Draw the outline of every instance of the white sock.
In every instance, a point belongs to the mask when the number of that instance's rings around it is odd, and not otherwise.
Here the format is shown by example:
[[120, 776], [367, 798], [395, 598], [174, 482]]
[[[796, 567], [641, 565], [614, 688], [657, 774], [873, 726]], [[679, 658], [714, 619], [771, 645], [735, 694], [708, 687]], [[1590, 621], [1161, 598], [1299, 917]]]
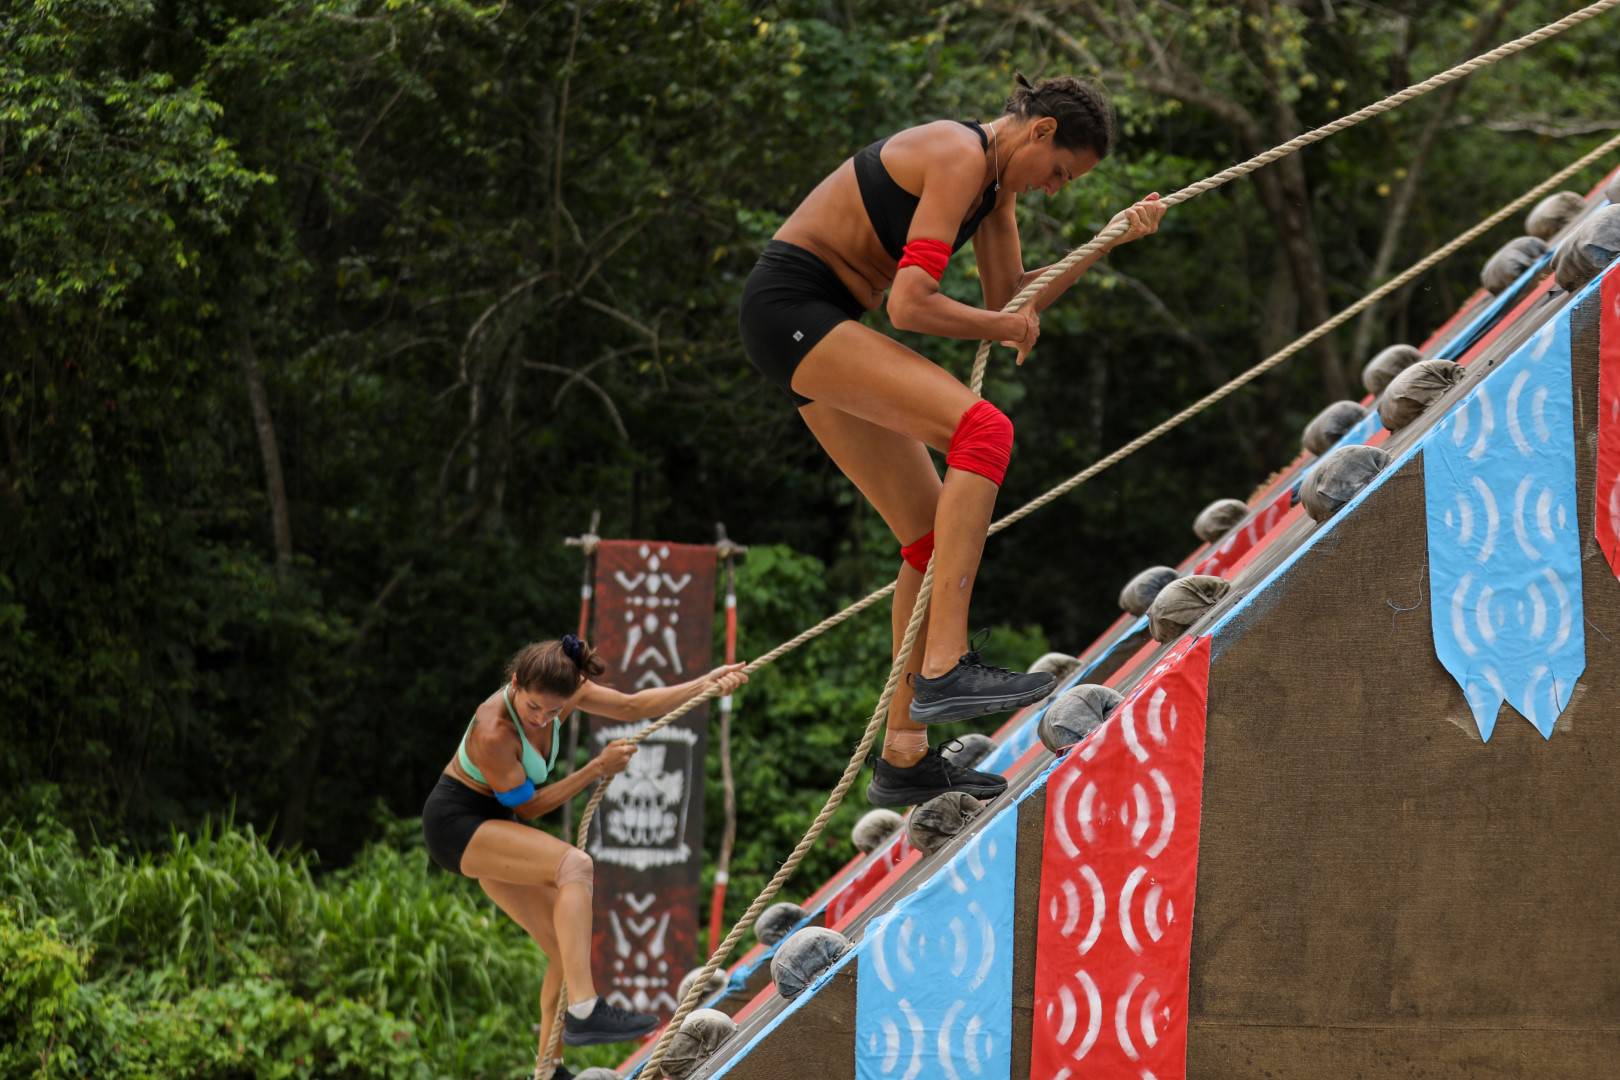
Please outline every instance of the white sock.
[[599, 998], [594, 996], [582, 1001], [570, 1004], [567, 1009], [568, 1014], [576, 1019], [583, 1020], [588, 1018], [594, 1010]]

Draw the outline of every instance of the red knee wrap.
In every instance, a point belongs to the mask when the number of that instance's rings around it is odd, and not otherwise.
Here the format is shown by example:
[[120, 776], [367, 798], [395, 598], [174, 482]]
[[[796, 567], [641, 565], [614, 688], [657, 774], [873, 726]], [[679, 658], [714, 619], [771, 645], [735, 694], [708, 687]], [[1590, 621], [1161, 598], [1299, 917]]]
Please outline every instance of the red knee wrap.
[[1003, 412], [987, 401], [979, 400], [964, 413], [951, 439], [946, 456], [947, 465], [951, 468], [975, 473], [1000, 486], [1009, 465], [1014, 436], [1014, 425]]
[[900, 549], [903, 560], [920, 572], [925, 572], [934, 550], [934, 532], [931, 530], [923, 536], [909, 544], [904, 545]]

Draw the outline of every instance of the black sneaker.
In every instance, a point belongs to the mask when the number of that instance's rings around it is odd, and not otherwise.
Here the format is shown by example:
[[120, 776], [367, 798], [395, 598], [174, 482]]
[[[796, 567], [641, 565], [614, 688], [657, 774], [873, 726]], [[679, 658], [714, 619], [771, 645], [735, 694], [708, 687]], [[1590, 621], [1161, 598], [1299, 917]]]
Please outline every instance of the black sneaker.
[[658, 1026], [658, 1017], [618, 1008], [599, 997], [591, 1014], [582, 1020], [565, 1011], [565, 1026], [562, 1043], [571, 1046], [585, 1046], [634, 1040], [648, 1034]]
[[1057, 683], [1054, 675], [1043, 672], [1016, 672], [982, 663], [977, 649], [969, 649], [952, 669], [937, 677], [927, 678], [919, 674], [912, 677], [913, 699], [909, 710], [912, 722], [925, 724], [942, 723], [1013, 710], [1041, 700]]
[[[551, 1080], [575, 1080], [575, 1075], [564, 1065], [559, 1062], [551, 1076]], [[525, 1072], [522, 1076], [522, 1080], [532, 1080], [536, 1073], [535, 1071]]]
[[922, 759], [910, 767], [897, 767], [880, 758], [875, 761], [873, 778], [867, 789], [868, 802], [875, 807], [901, 807], [921, 804], [947, 792], [963, 792], [983, 801], [993, 800], [1007, 789], [1007, 781], [1005, 777], [956, 766], [945, 759], [936, 748], [930, 747]]

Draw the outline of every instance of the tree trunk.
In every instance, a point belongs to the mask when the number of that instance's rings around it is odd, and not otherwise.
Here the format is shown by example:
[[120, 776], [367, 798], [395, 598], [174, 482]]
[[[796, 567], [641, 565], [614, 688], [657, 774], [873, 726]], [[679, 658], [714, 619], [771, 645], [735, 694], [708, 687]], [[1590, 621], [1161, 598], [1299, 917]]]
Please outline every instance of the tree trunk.
[[[1303, 158], [1298, 152], [1282, 158], [1270, 166], [1250, 175], [1257, 177], [1273, 172], [1269, 210], [1273, 213], [1282, 249], [1289, 262], [1300, 307], [1297, 332], [1324, 322], [1333, 314], [1327, 292], [1325, 270], [1311, 206], [1311, 195]], [[1269, 43], [1261, 43], [1262, 64], [1268, 96], [1268, 141], [1275, 146], [1302, 133], [1304, 126], [1264, 62], [1270, 57]], [[1319, 361], [1325, 395], [1332, 401], [1345, 397], [1349, 388], [1334, 340], [1329, 335], [1312, 347]], [[1266, 199], [1266, 188], [1261, 186], [1262, 198]]]
[[266, 492], [270, 507], [276, 569], [279, 578], [285, 583], [290, 573], [293, 553], [290, 517], [277, 436], [262, 375], [250, 339], [244, 334], [239, 338], [235, 352], [241, 369], [251, 408], [265, 476]]
[[[1382, 283], [1388, 276], [1413, 207], [1426, 164], [1441, 131], [1451, 118], [1468, 80], [1463, 78], [1441, 89], [1415, 144], [1404, 176], [1396, 187], [1385, 217], [1378, 248], [1366, 281], [1369, 290]], [[1507, 16], [1520, 0], [1502, 0], [1479, 24], [1467, 50], [1467, 57], [1475, 56], [1496, 39]], [[1361, 363], [1370, 357], [1373, 341], [1379, 330], [1378, 304], [1373, 304], [1359, 317], [1355, 329], [1351, 357], [1353, 363]]]
[[1270, 355], [1285, 345], [1296, 336], [1294, 330], [1298, 322], [1299, 304], [1292, 273], [1286, 260], [1280, 257], [1275, 260], [1267, 283], [1266, 294], [1259, 331], [1259, 345], [1262, 354]]

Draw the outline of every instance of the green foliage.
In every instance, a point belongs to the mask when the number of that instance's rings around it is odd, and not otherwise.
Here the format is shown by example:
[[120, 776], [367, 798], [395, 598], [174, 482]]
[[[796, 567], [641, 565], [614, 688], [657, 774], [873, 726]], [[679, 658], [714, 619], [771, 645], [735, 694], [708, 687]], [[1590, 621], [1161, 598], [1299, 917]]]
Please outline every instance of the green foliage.
[[363, 1003], [339, 998], [320, 1005], [296, 996], [278, 980], [264, 978], [226, 981], [218, 986], [195, 990], [174, 1001], [132, 1002], [105, 983], [84, 988], [83, 997], [100, 1025], [82, 1057], [98, 1076], [141, 1078], [224, 1078], [246, 1076], [267, 1078], [392, 1077], [428, 1078], [439, 1074], [423, 1056], [413, 1027]]
[[[1567, 4], [1080, 3], [673, 0], [485, 6], [460, 0], [18, 0], [0, 14], [0, 819], [53, 824], [6, 831], [0, 876], [30, 983], [6, 983], [19, 1045], [50, 1056], [52, 1034], [81, 1015], [154, 1076], [304, 1067], [340, 1076], [350, 1034], [385, 1063], [395, 1034], [444, 1076], [502, 1072], [526, 1057], [534, 949], [465, 882], [429, 874], [413, 834], [372, 847], [384, 819], [412, 816], [509, 651], [574, 625], [578, 557], [560, 543], [602, 510], [602, 535], [706, 540], [718, 519], [753, 550], [741, 568], [743, 656], [754, 655], [892, 577], [895, 541], [740, 352], [734, 306], [756, 252], [809, 189], [860, 145], [924, 118], [996, 114], [1015, 72], [1099, 74], [1121, 105], [1121, 147], [1081, 183], [1018, 210], [1026, 265], [1054, 260], [1147, 190], [1166, 192], [1461, 59], [1500, 9], [1498, 42], [1565, 13]], [[1471, 78], [1449, 114], [1434, 96], [1339, 136], [1278, 169], [1176, 208], [1157, 237], [1114, 254], [1044, 315], [1040, 349], [1018, 370], [994, 353], [986, 394], [1014, 413], [1019, 443], [999, 505], [1004, 513], [1156, 423], [1307, 326], [1305, 266], [1329, 308], [1361, 295], [1421, 135], [1440, 120], [1394, 252], [1404, 265], [1582, 151], [1620, 111], [1610, 17]], [[1143, 566], [1184, 556], [1194, 513], [1212, 497], [1243, 494], [1295, 454], [1299, 429], [1359, 367], [1346, 330], [1322, 356], [1297, 360], [988, 545], [973, 608], [998, 663], [1083, 646], [1113, 619], [1118, 586]], [[887, 611], [871, 611], [763, 673], [738, 697], [739, 834], [733, 913], [800, 835], [872, 709], [890, 647]], [[1374, 344], [1420, 339], [1466, 296], [1502, 228], [1374, 319]], [[187, 1025], [220, 1032], [238, 1009], [261, 1017], [256, 1034], [218, 1060], [183, 1057]], [[795, 887], [842, 863], [860, 785]], [[973, 343], [903, 337], [929, 358], [963, 374]], [[972, 259], [958, 258], [943, 287], [978, 303]], [[710, 839], [720, 827], [717, 762], [710, 761]], [[231, 807], [244, 826], [207, 826]]]
[[0, 1076], [64, 1077], [75, 1075], [78, 1059], [74, 1047], [87, 1022], [77, 991], [85, 970], [85, 959], [81, 951], [62, 941], [53, 923], [47, 919], [35, 924], [21, 923], [12, 907], [0, 903]]
[[130, 858], [100, 844], [84, 849], [63, 828], [42, 821], [32, 829], [0, 828], [0, 941], [0, 1029], [8, 1049], [0, 1065], [37, 1061], [46, 1076], [188, 1077], [426, 1077], [505, 1076], [532, 1056], [533, 1006], [546, 962], [530, 940], [469, 881], [431, 869], [420, 845], [419, 822], [400, 822], [388, 842], [369, 846], [352, 865], [317, 881], [305, 857], [271, 852], [251, 828], [227, 823], [173, 838], [168, 851]]

